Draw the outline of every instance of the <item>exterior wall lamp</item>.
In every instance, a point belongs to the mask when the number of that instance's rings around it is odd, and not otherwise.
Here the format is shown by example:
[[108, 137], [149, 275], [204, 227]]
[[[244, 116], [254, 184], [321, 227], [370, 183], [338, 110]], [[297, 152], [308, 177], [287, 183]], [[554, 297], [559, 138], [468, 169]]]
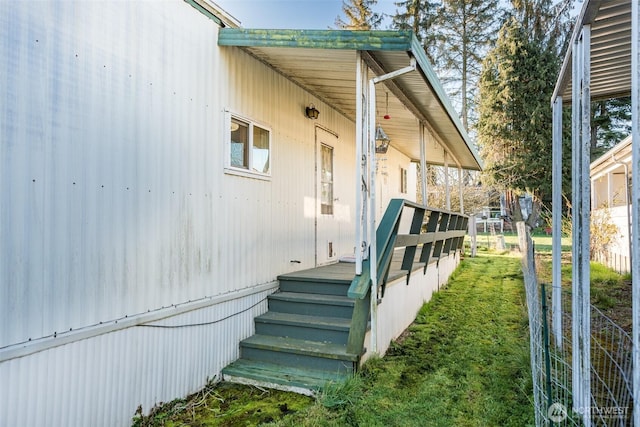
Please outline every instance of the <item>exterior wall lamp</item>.
[[310, 104], [305, 110], [305, 116], [310, 119], [315, 120], [317, 119], [319, 115], [319, 111], [315, 108], [314, 104]]
[[376, 153], [385, 154], [389, 148], [390, 139], [384, 131], [380, 125], [378, 125], [376, 130], [375, 139], [375, 149]]

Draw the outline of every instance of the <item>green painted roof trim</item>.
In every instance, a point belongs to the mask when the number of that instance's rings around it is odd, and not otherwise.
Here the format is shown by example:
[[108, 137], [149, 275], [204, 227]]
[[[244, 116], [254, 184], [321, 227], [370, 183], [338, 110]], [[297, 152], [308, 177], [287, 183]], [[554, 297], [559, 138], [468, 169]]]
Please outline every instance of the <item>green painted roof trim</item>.
[[355, 50], [368, 50], [409, 51], [414, 37], [412, 31], [386, 31], [318, 30], [296, 30], [225, 28], [219, 31], [218, 45], [223, 46], [256, 47], [280, 47]]
[[423, 47], [417, 38], [413, 36], [411, 52], [416, 59], [420, 69], [438, 97], [439, 101], [455, 125], [462, 138], [465, 142], [480, 168], [483, 169], [483, 164], [475, 147], [469, 139], [468, 134], [463, 125], [458, 114], [452, 105], [449, 98], [441, 84], [427, 57]]

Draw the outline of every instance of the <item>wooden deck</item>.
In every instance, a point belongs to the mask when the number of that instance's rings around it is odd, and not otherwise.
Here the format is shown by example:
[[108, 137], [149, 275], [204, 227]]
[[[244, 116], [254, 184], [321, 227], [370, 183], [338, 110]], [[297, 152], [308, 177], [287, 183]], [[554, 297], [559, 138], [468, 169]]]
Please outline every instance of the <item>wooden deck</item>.
[[[336, 263], [279, 275], [279, 277], [320, 282], [324, 280], [331, 281], [340, 281], [351, 282], [355, 276], [355, 263], [347, 262], [338, 262]], [[390, 282], [403, 277], [407, 274], [407, 270], [402, 270], [401, 266], [404, 253], [404, 248], [396, 250], [392, 259], [388, 281]], [[416, 259], [413, 264], [412, 271], [424, 268], [424, 263], [418, 262], [421, 247], [416, 252]], [[438, 258], [431, 258], [430, 263], [436, 262]]]

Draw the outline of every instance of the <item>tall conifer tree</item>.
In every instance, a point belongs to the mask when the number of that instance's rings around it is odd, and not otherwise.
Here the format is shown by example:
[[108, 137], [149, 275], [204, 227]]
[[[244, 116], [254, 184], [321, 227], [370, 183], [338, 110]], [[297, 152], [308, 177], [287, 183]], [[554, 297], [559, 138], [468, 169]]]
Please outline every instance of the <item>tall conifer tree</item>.
[[392, 20], [393, 27], [400, 30], [411, 30], [421, 42], [431, 64], [435, 64], [438, 57], [438, 52], [437, 48], [438, 44], [439, 36], [437, 25], [438, 15], [438, 3], [427, 0], [401, 0], [394, 3], [398, 8]]
[[495, 35], [501, 23], [501, 14], [498, 7], [498, 0], [444, 0], [440, 8], [438, 18], [439, 60], [436, 64], [450, 96], [459, 103], [460, 114], [465, 129], [469, 129], [469, 118], [474, 115], [475, 107], [476, 89], [480, 74], [482, 61], [485, 55], [495, 40]]
[[338, 16], [335, 21], [336, 27], [340, 29], [361, 30], [365, 30], [378, 29], [382, 22], [384, 15], [379, 13], [374, 12], [372, 8], [377, 4], [377, 0], [343, 0], [342, 7], [343, 12], [347, 20], [345, 20]]
[[485, 162], [486, 182], [505, 189], [531, 193], [539, 201], [545, 201], [551, 194], [551, 168], [552, 146], [551, 142], [552, 116], [550, 101], [561, 62], [564, 36], [568, 37], [566, 22], [566, 4], [552, 5], [550, 0], [513, 0], [514, 13], [501, 28], [495, 48], [491, 50], [484, 62], [479, 87], [479, 103], [478, 140]]

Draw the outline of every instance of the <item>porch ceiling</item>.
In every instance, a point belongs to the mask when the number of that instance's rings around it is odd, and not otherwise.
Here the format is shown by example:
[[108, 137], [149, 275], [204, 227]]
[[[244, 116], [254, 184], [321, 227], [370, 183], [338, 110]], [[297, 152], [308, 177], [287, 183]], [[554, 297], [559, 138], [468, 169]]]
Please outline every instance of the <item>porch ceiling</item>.
[[[415, 161], [420, 160], [419, 129], [418, 120], [428, 123], [439, 142], [446, 147], [455, 160], [449, 161], [453, 167], [457, 161], [463, 169], [481, 170], [481, 162], [476, 151], [428, 61], [422, 48], [412, 32], [382, 31], [302, 30], [290, 30], [222, 28], [219, 35], [218, 45], [241, 47], [289, 78], [337, 110], [351, 120], [356, 121], [356, 53], [360, 50], [372, 73], [371, 77], [395, 71], [409, 65], [412, 57], [416, 58], [417, 70], [377, 85], [376, 96], [377, 111], [376, 118], [391, 139], [391, 145]], [[444, 152], [439, 144], [427, 143], [426, 159], [428, 164], [444, 164]], [[388, 112], [391, 118], [386, 120], [382, 117]]]
[[591, 25], [591, 83], [590, 87], [592, 99], [602, 99], [626, 96], [630, 95], [631, 89], [631, 0], [594, 0], [585, 2], [575, 29], [558, 78], [553, 99], [561, 95], [565, 104], [571, 102], [572, 92], [572, 49], [583, 25]]

